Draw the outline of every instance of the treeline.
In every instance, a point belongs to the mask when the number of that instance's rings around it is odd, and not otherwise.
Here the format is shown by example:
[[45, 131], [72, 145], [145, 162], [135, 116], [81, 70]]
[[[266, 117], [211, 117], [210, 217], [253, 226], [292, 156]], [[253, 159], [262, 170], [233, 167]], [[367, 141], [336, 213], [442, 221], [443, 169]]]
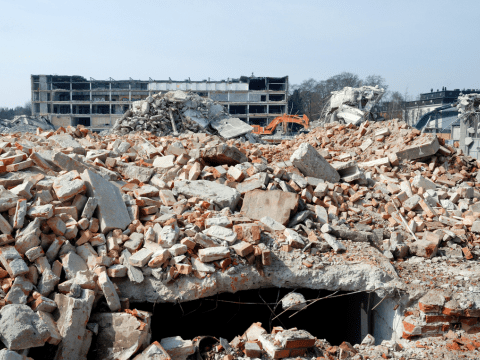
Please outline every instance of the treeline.
[[388, 85], [383, 77], [376, 75], [367, 76], [364, 80], [357, 75], [349, 72], [342, 72], [342, 73], [331, 77], [325, 80], [316, 80], [312, 78], [304, 81], [300, 84], [291, 86], [288, 104], [288, 112], [291, 114], [306, 114], [312, 120], [316, 120], [320, 118], [322, 110], [329, 100], [332, 91], [337, 91], [347, 87], [358, 87], [366, 85], [371, 86], [378, 86], [386, 90], [381, 102], [382, 114], [388, 118], [397, 117], [403, 109], [406, 96], [397, 91], [392, 92], [388, 90]]
[[31, 102], [27, 102], [24, 106], [18, 106], [14, 108], [0, 107], [0, 119], [7, 119], [12, 120], [15, 116], [22, 115], [30, 115], [32, 114], [31, 107]]

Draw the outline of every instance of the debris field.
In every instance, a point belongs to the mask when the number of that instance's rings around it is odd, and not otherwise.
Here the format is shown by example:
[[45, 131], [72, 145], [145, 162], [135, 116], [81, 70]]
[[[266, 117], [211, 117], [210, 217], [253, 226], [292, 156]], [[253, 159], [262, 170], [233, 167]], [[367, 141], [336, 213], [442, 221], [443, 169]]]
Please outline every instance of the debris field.
[[[184, 95], [171, 93], [148, 99], [120, 120], [111, 134], [101, 136], [81, 126], [2, 135], [0, 139], [0, 339], [5, 348], [0, 351], [0, 359], [26, 359], [33, 348], [53, 346], [53, 359], [171, 359], [201, 358], [231, 360], [239, 358], [395, 359], [448, 358], [479, 358], [480, 304], [478, 261], [480, 254], [480, 179], [478, 162], [432, 134], [423, 134], [398, 120], [345, 125], [333, 122], [276, 145], [248, 142], [248, 133], [237, 134], [230, 139], [202, 131], [214, 121], [199, 125], [192, 114], [185, 116], [186, 108], [205, 111], [183, 100], [175, 113], [169, 99]], [[276, 325], [269, 333], [259, 322], [239, 331], [235, 339], [215, 339], [214, 346], [202, 347], [202, 337], [187, 340], [177, 336], [160, 339], [152, 337], [151, 313], [135, 309], [135, 303], [183, 302], [227, 292], [270, 287], [293, 288], [301, 288], [369, 292], [395, 304], [396, 323], [390, 338], [378, 341], [370, 334], [359, 344], [331, 344], [301, 329], [284, 329]], [[309, 311], [307, 301], [296, 291], [283, 300], [283, 309]], [[95, 344], [96, 354], [88, 354]]]

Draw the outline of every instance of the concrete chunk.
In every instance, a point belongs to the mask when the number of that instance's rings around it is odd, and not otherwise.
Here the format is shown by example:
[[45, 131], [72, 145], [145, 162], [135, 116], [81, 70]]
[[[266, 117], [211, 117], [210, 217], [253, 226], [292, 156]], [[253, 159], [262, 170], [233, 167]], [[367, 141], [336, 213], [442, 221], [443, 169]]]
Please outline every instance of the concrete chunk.
[[15, 304], [11, 304], [3, 307], [0, 311], [0, 339], [9, 350], [21, 350], [30, 348], [43, 346], [50, 335], [48, 328], [37, 314], [27, 305]]
[[134, 310], [139, 316], [137, 317], [128, 313], [97, 313], [93, 315], [90, 321], [98, 324], [98, 329], [96, 355], [95, 359], [110, 360], [129, 360], [140, 349], [144, 348], [149, 344], [151, 335], [151, 314], [144, 311]]
[[412, 160], [433, 155], [440, 149], [440, 144], [439, 144], [437, 136], [434, 134], [423, 133], [422, 136], [415, 140], [415, 144], [411, 146], [397, 152], [397, 156], [400, 161], [405, 159]]
[[229, 207], [232, 211], [235, 210], [241, 195], [238, 191], [230, 187], [214, 182], [203, 180], [198, 180], [194, 181], [175, 181], [174, 188], [179, 194], [182, 194], [188, 197], [197, 197], [213, 204], [217, 205], [221, 208]]
[[219, 246], [217, 247], [213, 247], [205, 249], [201, 249], [198, 251], [199, 259], [202, 262], [211, 262], [217, 260], [219, 260], [230, 257], [230, 252], [228, 248], [223, 246]]
[[205, 230], [203, 233], [211, 237], [226, 241], [231, 245], [234, 244], [237, 238], [237, 234], [232, 230], [227, 228], [215, 225], [214, 225]]
[[83, 341], [86, 331], [86, 325], [89, 319], [95, 297], [94, 291], [86, 289], [81, 289], [80, 296], [76, 298], [57, 293], [54, 299], [57, 305], [57, 310], [54, 315], [59, 333], [62, 337], [62, 341], [59, 345], [55, 359], [78, 359], [78, 354], [82, 352], [83, 345]]
[[145, 266], [149, 261], [151, 258], [153, 253], [150, 249], [142, 248], [131, 256], [129, 259], [129, 262], [132, 266], [141, 267]]
[[134, 360], [171, 360], [171, 357], [161, 345], [158, 341], [155, 341], [147, 347], [143, 352], [135, 357]]
[[98, 202], [97, 209], [98, 218], [100, 223], [100, 230], [104, 234], [114, 229], [121, 229], [123, 230], [130, 224], [131, 220], [119, 189], [98, 175], [89, 170], [87, 170], [80, 175], [85, 182], [88, 196], [97, 198]]
[[227, 144], [222, 144], [206, 149], [203, 155], [203, 159], [208, 163], [212, 165], [222, 165], [226, 164], [230, 166], [246, 162], [248, 161], [248, 157], [235, 147], [226, 145]]
[[305, 176], [311, 176], [331, 182], [335, 183], [340, 180], [340, 176], [336, 170], [308, 143], [302, 143], [296, 151], [292, 155], [290, 159], [294, 166], [298, 168]]
[[160, 343], [161, 345], [167, 352], [173, 360], [186, 359], [187, 356], [192, 354], [196, 351], [191, 340], [183, 340], [180, 336], [176, 336], [162, 339]]
[[322, 234], [322, 235], [324, 239], [332, 248], [335, 252], [342, 252], [346, 251], [346, 247], [341, 243], [333, 236], [329, 234], [326, 233]]
[[259, 220], [266, 216], [271, 218], [283, 225], [287, 225], [291, 214], [297, 210], [299, 196], [296, 194], [279, 190], [264, 191], [262, 190], [255, 190], [245, 194], [241, 211], [247, 217], [254, 220]]
[[101, 288], [106, 300], [109, 307], [111, 311], [117, 311], [121, 309], [121, 305], [119, 297], [117, 293], [113, 284], [107, 274], [106, 271], [102, 271], [98, 277], [98, 282]]
[[265, 216], [261, 218], [260, 221], [266, 230], [270, 232], [278, 231], [282, 231], [285, 230], [285, 226], [268, 216]]

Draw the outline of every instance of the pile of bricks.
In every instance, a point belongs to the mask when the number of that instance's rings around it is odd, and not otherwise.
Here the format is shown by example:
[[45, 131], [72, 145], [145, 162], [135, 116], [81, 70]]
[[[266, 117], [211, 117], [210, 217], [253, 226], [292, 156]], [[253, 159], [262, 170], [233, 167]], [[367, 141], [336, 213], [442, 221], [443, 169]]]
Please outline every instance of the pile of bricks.
[[468, 334], [480, 333], [480, 307], [478, 303], [478, 297], [468, 292], [463, 293], [461, 292], [451, 293], [437, 289], [430, 291], [420, 299], [416, 308], [407, 309], [404, 314], [405, 317], [403, 321], [404, 329], [403, 337], [407, 339], [428, 335], [428, 336], [446, 333], [451, 330], [461, 329]]
[[[348, 259], [349, 242], [380, 248], [386, 260], [397, 264], [412, 256], [442, 260], [452, 254], [475, 263], [480, 242], [478, 163], [432, 135], [420, 134], [398, 121], [380, 123], [363, 122], [362, 126], [330, 124], [277, 146], [222, 139], [213, 135], [197, 133], [161, 137], [149, 132], [101, 137], [80, 126], [2, 136], [0, 140], [0, 284], [0, 334], [9, 334], [0, 338], [9, 350], [21, 350], [47, 343], [58, 345], [57, 358], [88, 353], [95, 326], [88, 327], [90, 317], [102, 302], [114, 315], [129, 308], [129, 301], [122, 295], [121, 280], [140, 285], [150, 278], [168, 287], [180, 279], [207, 279], [238, 266], [249, 266], [265, 277], [265, 268], [287, 255], [295, 267], [315, 270], [323, 267], [319, 260], [331, 258]], [[251, 340], [257, 343], [247, 346], [248, 351], [262, 350], [274, 357], [279, 352], [294, 357], [308, 347], [282, 343], [285, 331]], [[21, 313], [24, 319], [32, 319], [29, 336], [16, 334], [14, 317]], [[462, 316], [477, 319], [462, 307]], [[143, 322], [127, 317], [141, 328]], [[312, 341], [305, 333], [302, 341]]]

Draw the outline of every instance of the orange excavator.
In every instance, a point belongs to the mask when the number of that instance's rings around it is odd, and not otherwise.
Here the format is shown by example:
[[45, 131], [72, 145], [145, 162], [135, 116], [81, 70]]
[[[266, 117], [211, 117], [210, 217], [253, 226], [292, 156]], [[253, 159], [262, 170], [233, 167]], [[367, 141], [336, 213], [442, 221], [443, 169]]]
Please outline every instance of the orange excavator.
[[305, 115], [301, 116], [297, 115], [292, 115], [284, 114], [277, 117], [271, 121], [267, 127], [262, 127], [258, 125], [251, 125], [254, 129], [252, 134], [261, 135], [270, 135], [274, 133], [278, 125], [281, 124], [283, 125], [283, 132], [286, 133], [288, 123], [296, 123], [301, 125], [308, 130], [309, 126], [309, 118]]

